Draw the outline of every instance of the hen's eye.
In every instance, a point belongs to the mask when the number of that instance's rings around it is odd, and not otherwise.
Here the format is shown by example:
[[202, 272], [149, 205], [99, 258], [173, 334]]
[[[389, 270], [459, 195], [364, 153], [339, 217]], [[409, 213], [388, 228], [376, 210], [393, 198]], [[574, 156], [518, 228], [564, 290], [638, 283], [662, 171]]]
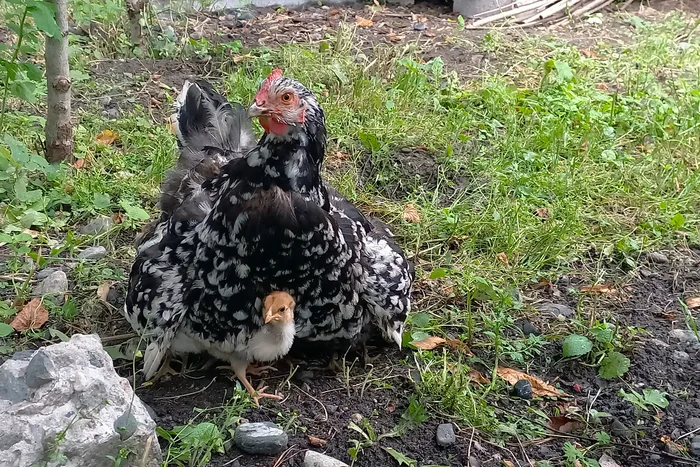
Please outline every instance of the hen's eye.
[[292, 97], [291, 93], [284, 93], [281, 97], [282, 101], [285, 102], [290, 102], [292, 99]]

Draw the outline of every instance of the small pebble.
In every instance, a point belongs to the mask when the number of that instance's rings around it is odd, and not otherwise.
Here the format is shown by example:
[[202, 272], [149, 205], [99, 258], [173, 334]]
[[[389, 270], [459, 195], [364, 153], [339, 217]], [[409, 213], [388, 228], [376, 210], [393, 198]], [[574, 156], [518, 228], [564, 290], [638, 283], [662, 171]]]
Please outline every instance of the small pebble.
[[304, 460], [304, 467], [349, 467], [344, 462], [323, 454], [314, 451], [308, 450], [305, 455]]
[[422, 31], [427, 29], [427, 25], [423, 22], [418, 22], [413, 24], [413, 29], [417, 31]]
[[610, 426], [611, 434], [614, 436], [624, 438], [629, 438], [632, 432], [621, 422], [617, 419], [614, 419]]
[[691, 343], [698, 342], [698, 338], [694, 331], [690, 330], [674, 329], [669, 332], [669, 336], [671, 339], [679, 341], [685, 343]]
[[471, 467], [481, 467], [481, 463], [480, 462], [476, 457], [472, 456], [471, 455], [468, 459], [468, 466]]
[[675, 361], [679, 362], [683, 362], [688, 361], [690, 357], [688, 353], [681, 351], [675, 350], [672, 355], [672, 357]]
[[357, 424], [361, 423], [363, 419], [364, 418], [362, 414], [356, 413], [355, 413], [351, 415], [351, 420]]
[[112, 120], [120, 119], [121, 115], [119, 109], [115, 108], [108, 108], [102, 112], [105, 117]]
[[658, 252], [652, 252], [647, 255], [647, 256], [650, 261], [657, 263], [669, 263], [669, 259], [664, 253]]
[[700, 418], [696, 417], [691, 417], [687, 419], [686, 420], [684, 426], [686, 431], [690, 432], [695, 430], [700, 429]]
[[102, 95], [99, 99], [100, 104], [105, 107], [109, 106], [111, 104], [112, 100], [111, 96], [107, 95], [103, 96]]
[[35, 276], [37, 280], [42, 280], [46, 278], [52, 274], [58, 271], [60, 271], [60, 268], [50, 267], [41, 270], [37, 272]]
[[557, 304], [550, 302], [546, 302], [537, 305], [534, 307], [542, 313], [547, 314], [556, 318], [560, 317], [569, 318], [574, 316], [574, 312], [572, 308], [566, 305], [562, 304]]
[[531, 383], [528, 380], [524, 379], [516, 382], [511, 392], [513, 396], [523, 399], [530, 400], [533, 396]]
[[113, 221], [110, 217], [104, 216], [99, 216], [91, 221], [80, 229], [80, 233], [86, 235], [98, 235], [107, 232], [113, 225]]
[[453, 445], [456, 441], [456, 438], [453, 425], [450, 423], [438, 425], [436, 432], [436, 439], [438, 446], [445, 447]]
[[671, 346], [667, 343], [658, 339], [652, 339], [648, 341], [649, 345], [653, 346], [654, 347], [667, 348]]
[[525, 336], [528, 337], [532, 335], [536, 335], [534, 336], [540, 335], [540, 331], [538, 329], [532, 322], [525, 320], [521, 322], [520, 321], [519, 326]]
[[198, 40], [202, 39], [203, 35], [199, 32], [197, 31], [193, 31], [193, 32], [189, 34], [190, 39], [198, 41], [196, 40]]
[[657, 454], [652, 454], [649, 456], [650, 460], [657, 461], [661, 459], [661, 456]]
[[288, 443], [288, 436], [282, 429], [272, 422], [259, 422], [242, 424], [237, 427], [234, 434], [234, 442], [237, 447], [246, 453], [258, 455], [274, 455], [286, 450]]
[[68, 291], [68, 280], [65, 272], [58, 270], [51, 273], [36, 286], [33, 290], [33, 294], [38, 296], [51, 295], [56, 295], [57, 303], [62, 304], [63, 300], [62, 294]]
[[78, 259], [93, 260], [97, 260], [102, 258], [106, 256], [107, 252], [106, 248], [102, 246], [92, 246], [94, 247], [89, 247], [84, 250], [78, 255]]
[[696, 436], [691, 440], [690, 449], [691, 453], [695, 456], [700, 456], [700, 436]]
[[331, 414], [337, 412], [339, 407], [336, 405], [328, 404], [330, 405], [326, 405], [326, 409], [329, 414]]

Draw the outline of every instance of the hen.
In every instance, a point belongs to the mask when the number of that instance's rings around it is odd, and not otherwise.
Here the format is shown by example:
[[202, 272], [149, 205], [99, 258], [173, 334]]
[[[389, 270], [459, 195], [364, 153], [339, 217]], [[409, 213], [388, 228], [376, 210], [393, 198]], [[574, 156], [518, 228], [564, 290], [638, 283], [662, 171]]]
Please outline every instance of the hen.
[[237, 103], [232, 106], [203, 82], [189, 85], [181, 94], [177, 128], [181, 152], [180, 161], [165, 183], [161, 217], [142, 238], [130, 276], [125, 312], [135, 330], [146, 334], [149, 344], [145, 353], [144, 374], [150, 380], [166, 355], [207, 352], [236, 366], [236, 355], [246, 351], [263, 326], [261, 298], [273, 291], [285, 291], [296, 301], [294, 316], [296, 340], [356, 339], [368, 325], [379, 327], [386, 340], [401, 344], [401, 335], [410, 304], [410, 294], [414, 276], [414, 269], [383, 224], [370, 221], [338, 192], [322, 183], [321, 170], [325, 151], [326, 135], [324, 114], [313, 94], [297, 81], [284, 77], [277, 69], [263, 82], [247, 115], [259, 118], [265, 132], [258, 144], [247, 153], [245, 147], [250, 138], [250, 123]]

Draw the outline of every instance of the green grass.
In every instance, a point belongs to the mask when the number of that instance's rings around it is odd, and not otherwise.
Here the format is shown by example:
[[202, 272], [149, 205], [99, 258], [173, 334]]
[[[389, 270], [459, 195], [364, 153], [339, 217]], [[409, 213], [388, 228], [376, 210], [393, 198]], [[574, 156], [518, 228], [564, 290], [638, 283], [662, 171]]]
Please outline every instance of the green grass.
[[[504, 74], [489, 74], [466, 83], [438, 59], [422, 64], [415, 48], [378, 46], [366, 56], [356, 53], [352, 27], [343, 27], [320, 46], [287, 45], [278, 50], [252, 49], [249, 60], [234, 65], [230, 59], [218, 64], [212, 75], [230, 99], [249, 104], [261, 79], [276, 65], [314, 90], [326, 113], [330, 138], [326, 177], [356, 204], [389, 222], [418, 268], [416, 313], [410, 317], [407, 340], [435, 334], [468, 342], [481, 358], [437, 350], [415, 356], [423, 377], [418, 389], [421, 399], [444, 415], [498, 436], [510, 436], [516, 426], [533, 436], [541, 434], [533, 425], [498, 412], [492, 405], [508, 393], [503, 381], [487, 373], [490, 384], [480, 386], [469, 382], [470, 368], [495, 368], [498, 363], [523, 367], [542, 363], [544, 349], [573, 329], [560, 330], [546, 337], [526, 339], [512, 332], [514, 319], [524, 311], [517, 289], [571, 270], [576, 261], [589, 262], [589, 253], [609, 265], [633, 268], [640, 252], [668, 246], [697, 245], [700, 240], [700, 45], [697, 34], [682, 38], [692, 24], [681, 15], [671, 15], [659, 24], [634, 20], [628, 46], [595, 43], [588, 54], [560, 39], [533, 35], [514, 40], [495, 32], [484, 37], [481, 47], [492, 52], [500, 63], [512, 64]], [[92, 216], [120, 211], [125, 203], [154, 213], [159, 181], [176, 158], [176, 143], [163, 124], [155, 124], [148, 111], [139, 107], [118, 121], [106, 121], [93, 104], [77, 112], [76, 155], [89, 161], [84, 169], [29, 166], [21, 147], [5, 139], [0, 176], [3, 239], [12, 245], [5, 273], [21, 275], [35, 272], [23, 259], [40, 251], [52, 261], [90, 243], [107, 243], [122, 265], [133, 252], [118, 234], [141, 224], [138, 211], [107, 235], [96, 239], [77, 235], [74, 227]], [[79, 303], [95, 302], [94, 291], [102, 281], [123, 277], [110, 264], [82, 265], [73, 271]], [[26, 144], [28, 155], [39, 133], [30, 107], [9, 114], [1, 131]], [[90, 78], [76, 82], [76, 90], [92, 100], [110, 88]], [[635, 331], [623, 331], [624, 336], [599, 348], [600, 355], [632, 346]], [[94, 138], [104, 129], [120, 131], [119, 145], [100, 146]], [[10, 281], [2, 283], [8, 301], [6, 322], [14, 312], [9, 305], [22, 288]], [[578, 321], [573, 330], [584, 335], [607, 317]], [[216, 58], [232, 52], [200, 43], [198, 49], [167, 52], [197, 54], [204, 47]], [[87, 60], [76, 42], [73, 67], [87, 74]], [[402, 213], [409, 202], [417, 207], [421, 222], [406, 222]], [[430, 173], [420, 173], [405, 162], [413, 156]], [[36, 239], [20, 234], [27, 226], [41, 232]], [[121, 53], [102, 44], [102, 56]], [[607, 271], [593, 271], [590, 281], [603, 278]], [[19, 179], [26, 180], [29, 188], [16, 185]]]

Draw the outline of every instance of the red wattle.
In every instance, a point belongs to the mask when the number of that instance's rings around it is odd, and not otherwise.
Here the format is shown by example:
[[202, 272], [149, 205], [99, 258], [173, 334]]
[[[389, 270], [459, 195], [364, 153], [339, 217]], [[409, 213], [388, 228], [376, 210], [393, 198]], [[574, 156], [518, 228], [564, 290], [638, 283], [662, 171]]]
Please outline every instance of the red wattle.
[[260, 120], [261, 125], [267, 133], [273, 133], [279, 135], [284, 134], [287, 129], [287, 125], [276, 120], [276, 119], [269, 117], [262, 117], [258, 120]]

